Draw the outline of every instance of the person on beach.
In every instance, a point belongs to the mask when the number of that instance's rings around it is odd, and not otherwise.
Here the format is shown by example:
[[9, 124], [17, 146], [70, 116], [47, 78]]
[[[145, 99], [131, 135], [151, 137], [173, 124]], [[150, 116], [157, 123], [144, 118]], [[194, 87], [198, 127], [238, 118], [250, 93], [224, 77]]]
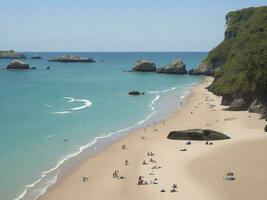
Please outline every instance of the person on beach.
[[142, 164], [145, 165], [147, 164], [145, 160], [144, 160]]
[[88, 181], [88, 177], [83, 176], [82, 179], [83, 182], [87, 182]]

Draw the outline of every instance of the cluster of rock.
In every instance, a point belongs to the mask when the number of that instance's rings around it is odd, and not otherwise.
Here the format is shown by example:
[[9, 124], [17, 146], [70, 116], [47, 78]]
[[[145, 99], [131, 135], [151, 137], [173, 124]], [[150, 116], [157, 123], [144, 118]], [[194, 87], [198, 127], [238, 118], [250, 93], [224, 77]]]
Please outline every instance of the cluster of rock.
[[64, 55], [57, 57], [50, 60], [52, 62], [84, 62], [82, 63], [96, 62], [92, 57], [88, 58], [87, 57], [83, 57], [68, 55]]
[[132, 69], [131, 71], [149, 72], [163, 73], [168, 74], [187, 74], [186, 66], [180, 59], [176, 59], [171, 63], [159, 68], [156, 67], [155, 63], [146, 60], [142, 60], [138, 61]]
[[0, 59], [26, 59], [26, 58], [25, 54], [16, 52], [13, 50], [9, 50], [11, 51], [0, 51]]

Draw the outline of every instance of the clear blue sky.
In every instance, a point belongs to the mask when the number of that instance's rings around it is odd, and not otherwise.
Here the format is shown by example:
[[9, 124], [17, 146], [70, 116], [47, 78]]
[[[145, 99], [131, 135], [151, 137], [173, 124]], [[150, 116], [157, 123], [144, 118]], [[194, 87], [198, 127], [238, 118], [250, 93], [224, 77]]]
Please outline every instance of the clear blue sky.
[[224, 27], [225, 21], [224, 16], [228, 11], [249, 7], [267, 5], [267, 0], [0, 0], [0, 49], [14, 49], [18, 51], [208, 51], [219, 43], [223, 38]]

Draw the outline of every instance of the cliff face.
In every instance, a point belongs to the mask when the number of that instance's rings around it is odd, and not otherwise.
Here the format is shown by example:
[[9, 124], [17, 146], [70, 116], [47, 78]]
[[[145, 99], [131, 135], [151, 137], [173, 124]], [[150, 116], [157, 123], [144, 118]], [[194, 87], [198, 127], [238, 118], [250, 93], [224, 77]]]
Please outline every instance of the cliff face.
[[226, 16], [226, 21], [227, 27], [225, 33], [225, 38], [222, 43], [212, 50], [200, 66], [192, 70], [189, 74], [200, 74], [211, 75], [215, 77], [214, 81], [208, 89], [214, 93], [223, 96], [222, 104], [226, 105], [230, 105], [229, 109], [236, 110], [243, 110], [248, 109], [252, 112], [257, 112], [262, 113], [264, 117], [267, 117], [267, 6], [262, 7], [245, 9], [228, 13]]

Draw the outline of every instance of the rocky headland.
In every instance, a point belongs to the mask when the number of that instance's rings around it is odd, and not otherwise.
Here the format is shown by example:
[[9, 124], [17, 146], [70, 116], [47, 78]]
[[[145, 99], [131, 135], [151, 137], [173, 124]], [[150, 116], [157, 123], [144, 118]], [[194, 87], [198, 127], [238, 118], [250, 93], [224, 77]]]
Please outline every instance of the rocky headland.
[[11, 51], [0, 51], [0, 59], [26, 59], [26, 55], [22, 53], [15, 52], [14, 50], [9, 50]]

